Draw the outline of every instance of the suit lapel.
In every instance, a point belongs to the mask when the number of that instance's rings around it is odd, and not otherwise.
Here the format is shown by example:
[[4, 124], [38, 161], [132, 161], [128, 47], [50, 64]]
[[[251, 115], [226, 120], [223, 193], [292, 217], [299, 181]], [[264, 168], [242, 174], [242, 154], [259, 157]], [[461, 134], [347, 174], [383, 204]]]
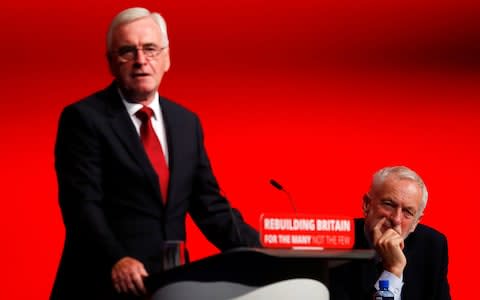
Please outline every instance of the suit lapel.
[[110, 123], [114, 132], [118, 137], [124, 146], [131, 155], [134, 161], [140, 166], [155, 192], [158, 199], [161, 199], [159, 187], [158, 178], [153, 168], [141, 143], [141, 141], [128, 113], [125, 108], [114, 84], [112, 84], [106, 91], [107, 95], [106, 98], [110, 105], [108, 114], [109, 112]]

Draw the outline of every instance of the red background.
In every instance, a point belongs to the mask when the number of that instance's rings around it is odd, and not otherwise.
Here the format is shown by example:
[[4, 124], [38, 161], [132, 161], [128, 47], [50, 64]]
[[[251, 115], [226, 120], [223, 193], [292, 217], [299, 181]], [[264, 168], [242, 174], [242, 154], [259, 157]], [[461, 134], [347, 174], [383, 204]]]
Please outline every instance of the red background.
[[[204, 1], [99, 1], [85, 0], [77, 3], [66, 1], [4, 2], [0, 26], [2, 67], [0, 83], [2, 87], [2, 181], [1, 239], [2, 299], [47, 299], [63, 245], [64, 231], [56, 196], [56, 181], [53, 166], [53, 147], [59, 113], [64, 106], [107, 85], [111, 80], [104, 57], [104, 37], [109, 21], [118, 11], [133, 5], [145, 6], [161, 12], [167, 18], [171, 44], [172, 69], [164, 79], [160, 92], [197, 112], [203, 121], [207, 147], [217, 178], [233, 205], [241, 210], [248, 221], [257, 227], [261, 212], [287, 212], [291, 209], [287, 198], [267, 183], [273, 177], [291, 191], [300, 212], [360, 217], [361, 198], [374, 171], [386, 165], [405, 164], [422, 174], [430, 192], [430, 199], [423, 221], [448, 235], [450, 250], [450, 280], [453, 299], [468, 299], [477, 279], [460, 274], [480, 267], [476, 261], [477, 238], [478, 187], [480, 115], [480, 35], [479, 4], [475, 1], [297, 0], [289, 3], [270, 0]], [[188, 244], [194, 260], [217, 252], [191, 225]]]

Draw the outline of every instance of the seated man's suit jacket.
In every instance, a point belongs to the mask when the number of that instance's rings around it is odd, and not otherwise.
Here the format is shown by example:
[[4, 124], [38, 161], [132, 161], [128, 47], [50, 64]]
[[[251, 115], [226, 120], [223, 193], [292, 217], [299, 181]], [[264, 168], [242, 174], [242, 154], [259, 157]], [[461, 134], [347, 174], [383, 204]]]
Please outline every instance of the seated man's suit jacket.
[[[413, 233], [409, 235], [405, 241], [404, 251], [407, 261], [403, 276], [402, 300], [444, 300], [451, 299], [447, 280], [448, 260], [448, 250], [446, 237], [439, 232], [425, 225], [419, 224]], [[330, 291], [332, 300], [371, 300], [375, 290], [374, 285], [382, 271], [381, 263], [377, 263], [378, 258], [366, 261], [355, 261], [340, 266], [332, 270], [330, 274]], [[355, 249], [367, 249], [371, 248], [364, 234], [364, 219], [355, 219]]]

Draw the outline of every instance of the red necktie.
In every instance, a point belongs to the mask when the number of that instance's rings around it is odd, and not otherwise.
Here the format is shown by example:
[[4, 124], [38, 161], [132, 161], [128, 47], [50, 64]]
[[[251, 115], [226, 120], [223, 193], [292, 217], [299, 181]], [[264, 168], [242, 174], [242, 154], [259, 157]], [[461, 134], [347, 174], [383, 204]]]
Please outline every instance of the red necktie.
[[143, 145], [151, 163], [155, 170], [159, 178], [160, 190], [162, 197], [164, 203], [166, 203], [167, 197], [167, 193], [169, 178], [169, 172], [168, 168], [162, 148], [161, 144], [156, 134], [155, 133], [150, 119], [153, 114], [153, 110], [149, 107], [143, 106], [142, 109], [138, 110], [135, 114], [142, 122], [140, 129], [140, 134]]

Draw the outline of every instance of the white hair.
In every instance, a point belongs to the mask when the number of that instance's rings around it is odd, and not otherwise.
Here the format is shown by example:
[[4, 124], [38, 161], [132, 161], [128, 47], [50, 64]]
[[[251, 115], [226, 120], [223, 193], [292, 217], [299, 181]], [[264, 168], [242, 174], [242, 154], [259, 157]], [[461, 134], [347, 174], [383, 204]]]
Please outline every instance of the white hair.
[[372, 193], [382, 186], [385, 180], [390, 176], [394, 176], [399, 179], [405, 179], [413, 181], [417, 184], [420, 189], [422, 194], [421, 201], [417, 217], [421, 216], [427, 204], [428, 196], [428, 192], [425, 184], [421, 177], [414, 171], [407, 167], [403, 166], [394, 166], [392, 167], [387, 167], [383, 168], [376, 172], [373, 176], [372, 182], [369, 194]]
[[159, 27], [162, 35], [162, 43], [161, 47], [168, 47], [169, 45], [166, 22], [162, 16], [158, 13], [154, 12], [150, 12], [148, 9], [139, 7], [134, 7], [122, 11], [116, 15], [110, 24], [107, 34], [106, 42], [107, 44], [107, 51], [110, 52], [111, 51], [113, 30], [114, 31], [117, 26], [124, 24], [129, 23], [142, 18], [148, 17], [152, 18]]

